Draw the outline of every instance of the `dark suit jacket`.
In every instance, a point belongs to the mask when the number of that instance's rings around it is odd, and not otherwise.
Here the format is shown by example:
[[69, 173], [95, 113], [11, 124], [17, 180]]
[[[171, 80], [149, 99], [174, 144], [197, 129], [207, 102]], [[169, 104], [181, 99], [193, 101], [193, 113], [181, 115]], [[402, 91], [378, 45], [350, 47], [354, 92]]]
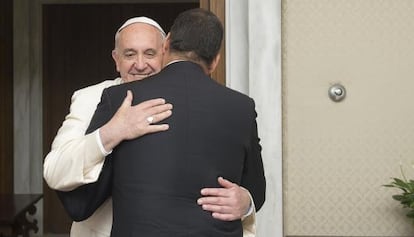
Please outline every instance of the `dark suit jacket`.
[[164, 122], [170, 125], [169, 131], [146, 135], [138, 139], [123, 142], [114, 149], [111, 157], [113, 169], [113, 187], [112, 192], [114, 216], [112, 235], [116, 237], [139, 236], [159, 237], [164, 236], [242, 236], [242, 227], [240, 221], [227, 222], [214, 219], [209, 212], [203, 211], [196, 201], [200, 196], [200, 190], [205, 187], [218, 187], [217, 177], [221, 176], [248, 189], [251, 193], [257, 209], [261, 208], [265, 199], [265, 180], [260, 147], [257, 131], [255, 105], [252, 99], [240, 93], [220, 85], [204, 74], [200, 66], [191, 62], [176, 62], [169, 65], [158, 74], [144, 80], [127, 83], [104, 90], [102, 97], [88, 130], [92, 131], [100, 127], [112, 118], [124, 99], [128, 90], [133, 91], [133, 105], [148, 99], [161, 97], [173, 105], [173, 115]]

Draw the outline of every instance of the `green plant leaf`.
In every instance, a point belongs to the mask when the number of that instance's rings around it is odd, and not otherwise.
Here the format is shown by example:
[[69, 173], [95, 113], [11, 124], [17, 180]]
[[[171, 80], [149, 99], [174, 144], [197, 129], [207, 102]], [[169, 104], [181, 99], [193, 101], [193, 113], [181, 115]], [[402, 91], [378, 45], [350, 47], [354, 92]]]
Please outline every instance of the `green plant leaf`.
[[414, 218], [414, 210], [411, 210], [405, 215], [410, 218]]
[[394, 178], [394, 182], [393, 183], [397, 186], [403, 189], [412, 190], [412, 188], [410, 184], [405, 182], [405, 181], [402, 180], [397, 178]]
[[405, 214], [409, 218], [413, 218], [414, 220], [414, 179], [407, 179], [405, 175], [401, 165], [400, 166], [402, 178], [403, 179], [393, 177], [391, 182], [387, 184], [382, 185], [382, 186], [390, 188], [396, 188], [402, 191], [401, 192], [401, 193], [394, 195], [392, 195], [392, 198], [400, 203], [403, 207], [403, 208], [407, 208], [410, 210]]

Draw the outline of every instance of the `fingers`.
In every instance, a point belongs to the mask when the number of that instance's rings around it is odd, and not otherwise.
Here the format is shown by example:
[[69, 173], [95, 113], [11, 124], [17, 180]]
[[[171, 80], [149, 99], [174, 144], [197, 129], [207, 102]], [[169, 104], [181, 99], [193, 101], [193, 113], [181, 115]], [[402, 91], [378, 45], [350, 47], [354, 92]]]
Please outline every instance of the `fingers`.
[[197, 201], [198, 204], [204, 206], [209, 207], [208, 211], [209, 210], [212, 211], [219, 211], [216, 209], [210, 209], [210, 206], [230, 206], [231, 204], [230, 202], [232, 201], [231, 197], [232, 193], [228, 190], [224, 188], [205, 188], [201, 190], [201, 194], [204, 196], [200, 198]]
[[133, 96], [132, 92], [129, 90], [128, 89], [127, 94], [121, 106], [122, 107], [127, 107], [131, 106], [132, 102]]
[[218, 219], [224, 221], [233, 221], [239, 219], [240, 219], [240, 218], [232, 214], [225, 214], [221, 213], [213, 212], [212, 215], [215, 219]]
[[241, 218], [246, 212], [249, 206], [250, 202], [250, 197], [247, 190], [244, 189], [238, 185], [227, 180], [219, 176], [218, 182], [223, 188], [203, 188], [201, 191], [202, 197], [197, 200], [197, 202], [203, 209], [212, 213], [213, 217], [222, 220], [233, 220]]
[[212, 216], [216, 219], [222, 220], [225, 221], [231, 221], [235, 220], [240, 219], [240, 215], [235, 214], [232, 207], [228, 206], [212, 205], [206, 205], [208, 204], [202, 205], [202, 207], [203, 210], [211, 212]]
[[[169, 129], [169, 124], [155, 124], [171, 116], [172, 112], [172, 105], [166, 103], [164, 99], [160, 98], [148, 100], [136, 105], [132, 106], [133, 99], [133, 95], [132, 91], [128, 90], [124, 99], [120, 107], [111, 119], [106, 125], [104, 130], [113, 135], [110, 136], [115, 138], [110, 144], [112, 148], [120, 142], [124, 140], [129, 140], [137, 138], [146, 134], [164, 131]], [[153, 119], [148, 120], [149, 116]]]
[[[134, 106], [131, 106], [137, 115], [139, 115], [143, 116], [145, 121], [152, 128], [148, 128], [148, 131], [151, 132], [163, 131], [169, 128], [167, 127], [169, 126], [156, 126], [151, 124], [157, 123], [171, 116], [173, 107], [171, 103], [166, 103], [164, 99], [160, 98], [156, 98], [158, 99], [153, 99], [142, 102]], [[152, 117], [151, 121], [148, 121], [148, 117]]]
[[225, 179], [222, 177], [218, 177], [218, 183], [223, 187], [221, 188], [204, 188], [201, 190], [201, 194], [205, 196], [227, 196], [227, 190], [233, 188], [238, 188], [238, 185], [229, 181], [230, 180]]
[[160, 121], [170, 116], [171, 115], [172, 105], [170, 104], [163, 104], [161, 105], [156, 105], [152, 107], [147, 108], [144, 112], [146, 114], [149, 116], [150, 116], [154, 117], [154, 121], [151, 123], [155, 123]]
[[213, 217], [217, 219], [228, 221], [229, 220], [234, 220], [239, 219], [247, 212], [243, 211], [245, 210], [238, 202], [231, 198], [204, 197], [201, 198], [197, 200], [199, 206], [200, 204], [203, 210], [211, 212]]
[[152, 115], [153, 119], [151, 123], [150, 124], [152, 125], [161, 121], [171, 116], [172, 115], [172, 111], [170, 110], [166, 110], [166, 111], [156, 114]]
[[224, 221], [230, 221], [235, 220], [240, 218], [240, 215], [235, 214], [235, 208], [230, 205], [226, 205], [227, 201], [226, 200], [222, 198], [210, 197], [206, 197], [204, 198], [200, 198], [198, 201], [199, 204], [204, 203], [201, 206], [203, 210], [211, 212], [213, 217]]
[[[148, 116], [153, 115], [159, 114], [172, 109], [173, 105], [169, 103], [167, 105], [165, 99], [161, 98], [152, 99], [144, 101], [136, 105], [132, 106], [131, 106], [132, 104], [133, 96], [132, 91], [128, 90], [127, 95], [124, 100], [123, 105], [128, 106], [135, 108], [135, 110], [142, 112], [145, 112]], [[161, 115], [159, 120], [160, 120], [167, 118], [162, 116], [164, 115]]]
[[136, 107], [138, 107], [142, 109], [147, 109], [158, 105], [162, 105], [166, 103], [165, 99], [161, 98], [155, 98], [157, 99], [152, 99], [144, 101], [136, 105]]
[[158, 132], [165, 131], [169, 129], [169, 125], [167, 124], [162, 124], [160, 125], [152, 125], [147, 128], [146, 132], [149, 133], [153, 133]]
[[211, 212], [213, 217], [224, 221], [230, 221], [235, 220], [240, 218], [239, 216], [235, 215], [232, 212], [231, 208], [230, 208], [226, 206], [208, 205], [202, 205], [203, 210]]
[[227, 192], [225, 188], [204, 188], [201, 190], [201, 194], [204, 196], [225, 196]]
[[165, 131], [169, 129], [169, 125], [167, 124], [152, 124], [152, 123], [156, 123], [165, 119], [171, 116], [172, 115], [172, 111], [170, 110], [168, 110], [161, 113], [155, 115], [150, 117], [153, 117], [153, 122], [147, 125], [150, 125], [146, 127], [147, 133], [153, 133], [163, 131]]
[[218, 183], [224, 188], [228, 188], [237, 187], [238, 185], [229, 181], [230, 180], [225, 179], [222, 177], [218, 177]]

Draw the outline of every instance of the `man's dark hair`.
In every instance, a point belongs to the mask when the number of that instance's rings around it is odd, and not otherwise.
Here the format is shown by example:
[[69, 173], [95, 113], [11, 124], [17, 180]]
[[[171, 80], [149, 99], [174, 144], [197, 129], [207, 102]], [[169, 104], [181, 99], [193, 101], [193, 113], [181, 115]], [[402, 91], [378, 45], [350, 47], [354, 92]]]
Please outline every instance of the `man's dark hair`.
[[190, 53], [186, 55], [191, 59], [196, 61], [200, 60], [204, 61], [207, 65], [210, 65], [219, 52], [221, 46], [223, 35], [223, 27], [217, 16], [211, 12], [203, 9], [198, 8], [185, 11], [179, 14], [171, 28], [170, 33], [170, 49], [172, 52], [185, 53]]

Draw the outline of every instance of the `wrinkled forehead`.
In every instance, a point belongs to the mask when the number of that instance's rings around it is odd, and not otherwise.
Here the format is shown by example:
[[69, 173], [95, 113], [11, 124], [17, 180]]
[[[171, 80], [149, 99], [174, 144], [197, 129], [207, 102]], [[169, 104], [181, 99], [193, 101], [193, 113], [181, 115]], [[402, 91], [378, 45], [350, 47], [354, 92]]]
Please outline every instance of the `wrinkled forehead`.
[[164, 38], [160, 33], [158, 29], [148, 24], [142, 23], [135, 23], [129, 25], [121, 30], [118, 34], [116, 41], [116, 48], [122, 50], [144, 51], [150, 49], [159, 50], [161, 49]]

